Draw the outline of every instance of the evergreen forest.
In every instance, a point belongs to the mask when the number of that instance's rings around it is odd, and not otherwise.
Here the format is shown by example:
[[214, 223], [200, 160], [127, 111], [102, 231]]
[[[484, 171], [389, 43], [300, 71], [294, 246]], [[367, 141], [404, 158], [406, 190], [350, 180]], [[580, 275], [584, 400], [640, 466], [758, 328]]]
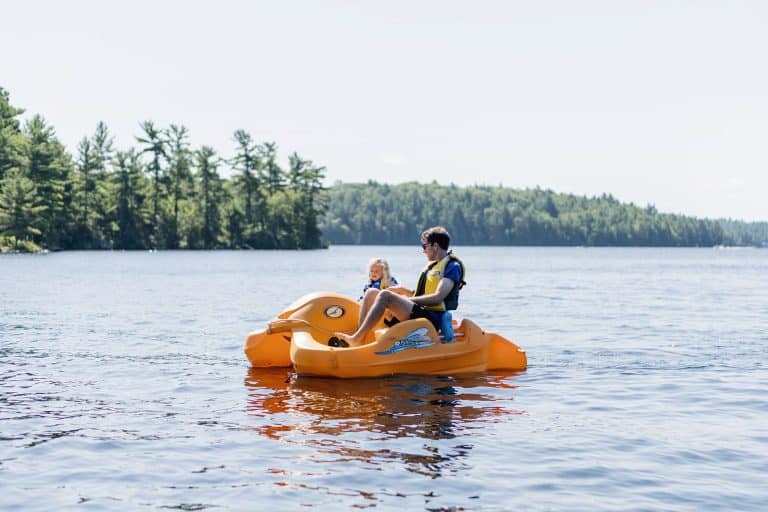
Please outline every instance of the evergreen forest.
[[484, 186], [462, 187], [412, 183], [392, 185], [369, 182], [365, 184], [337, 184], [328, 191], [328, 212], [321, 226], [324, 235], [333, 243], [372, 244], [414, 244], [422, 226], [443, 225], [449, 228], [453, 238], [463, 245], [666, 246], [715, 246], [731, 241], [729, 235], [718, 221], [660, 213], [652, 206], [642, 208], [620, 202], [609, 195], [593, 198], [558, 193], [540, 189], [518, 189]]
[[[322, 246], [318, 222], [324, 211], [323, 181], [325, 169], [294, 153], [289, 156], [287, 170], [278, 165], [277, 145], [272, 142], [256, 143], [248, 132], [239, 129], [233, 136], [233, 155], [226, 159], [208, 146], [191, 148], [188, 130], [183, 126], [158, 127], [151, 120], [140, 123], [141, 132], [132, 148], [116, 148], [106, 123], [98, 123], [93, 134], [82, 138], [73, 157], [56, 137], [55, 130], [38, 114], [22, 125], [19, 118], [24, 111], [11, 105], [8, 92], [0, 87], [0, 249], [16, 251], [87, 249], [216, 249], [223, 248], [314, 249]], [[229, 170], [230, 178], [221, 176], [224, 169]]]
[[333, 244], [414, 244], [424, 227], [446, 225], [458, 245], [662, 246], [706, 246], [729, 245], [768, 246], [768, 222], [744, 222], [730, 219], [712, 220], [658, 212], [655, 207], [621, 203], [610, 195], [590, 198], [540, 189], [425, 184], [337, 183], [328, 189], [323, 186], [326, 169], [294, 153], [288, 155], [287, 167], [280, 166], [275, 142], [256, 143], [246, 130], [234, 131], [232, 154], [225, 158], [208, 146], [191, 147], [188, 129], [178, 124], [160, 128], [151, 121], [141, 122], [133, 147], [117, 148], [106, 124], [99, 122], [92, 134], [81, 139], [73, 156], [56, 137], [55, 130], [38, 114], [21, 123], [22, 109], [12, 106], [7, 92], [0, 87], [0, 251], [34, 252], [44, 250], [101, 249], [128, 250], [165, 249], [313, 249]]

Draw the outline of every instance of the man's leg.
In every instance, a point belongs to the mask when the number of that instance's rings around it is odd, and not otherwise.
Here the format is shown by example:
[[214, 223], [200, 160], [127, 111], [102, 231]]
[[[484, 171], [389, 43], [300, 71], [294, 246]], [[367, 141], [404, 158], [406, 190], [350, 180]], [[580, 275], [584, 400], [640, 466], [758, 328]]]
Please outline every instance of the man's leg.
[[366, 333], [378, 322], [388, 307], [399, 319], [405, 320], [409, 318], [414, 303], [407, 298], [384, 289], [377, 294], [376, 298], [355, 332], [351, 335], [343, 333], [336, 333], [337, 337], [344, 340], [351, 346], [361, 345]]

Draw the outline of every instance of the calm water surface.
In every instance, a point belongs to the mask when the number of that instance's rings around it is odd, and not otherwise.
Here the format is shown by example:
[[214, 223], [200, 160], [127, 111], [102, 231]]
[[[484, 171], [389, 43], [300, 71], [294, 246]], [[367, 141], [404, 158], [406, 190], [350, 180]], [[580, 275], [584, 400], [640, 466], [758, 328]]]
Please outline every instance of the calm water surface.
[[386, 256], [399, 280], [410, 283], [424, 263], [420, 247], [338, 247], [316, 252], [232, 252], [70, 253], [0, 256], [0, 510], [430, 510], [765, 510], [768, 498], [768, 250], [519, 248], [457, 248], [470, 272], [458, 314], [518, 341], [528, 352], [530, 368], [525, 373], [435, 377], [404, 376], [347, 381], [294, 376], [287, 369], [251, 371], [241, 350], [245, 337], [302, 294], [321, 289], [359, 296], [370, 256]]

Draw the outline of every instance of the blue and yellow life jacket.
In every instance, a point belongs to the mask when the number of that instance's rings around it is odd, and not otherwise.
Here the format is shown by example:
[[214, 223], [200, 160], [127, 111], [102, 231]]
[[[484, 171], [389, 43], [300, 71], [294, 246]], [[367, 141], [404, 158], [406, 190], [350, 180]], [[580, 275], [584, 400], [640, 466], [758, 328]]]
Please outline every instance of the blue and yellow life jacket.
[[434, 293], [437, 289], [439, 283], [443, 276], [446, 265], [452, 260], [457, 262], [461, 268], [461, 277], [459, 281], [455, 283], [452, 289], [441, 304], [432, 306], [424, 306], [424, 308], [436, 311], [455, 310], [458, 306], [459, 291], [466, 283], [464, 279], [465, 275], [465, 267], [462, 261], [451, 252], [441, 260], [430, 262], [420, 275], [414, 296], [417, 296]]

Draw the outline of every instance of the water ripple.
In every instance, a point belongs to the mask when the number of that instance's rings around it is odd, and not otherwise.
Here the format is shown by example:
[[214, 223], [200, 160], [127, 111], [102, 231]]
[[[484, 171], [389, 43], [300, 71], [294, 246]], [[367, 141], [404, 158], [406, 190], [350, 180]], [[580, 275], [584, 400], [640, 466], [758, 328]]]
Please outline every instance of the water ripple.
[[[528, 351], [530, 370], [519, 374], [494, 373], [451, 377], [397, 377], [348, 381], [300, 377], [286, 370], [248, 370], [242, 352], [242, 337], [310, 288], [357, 294], [365, 263], [373, 253], [387, 255], [398, 277], [417, 273], [422, 265], [408, 248], [342, 247], [320, 252], [240, 253], [56, 253], [37, 258], [1, 258], [0, 273], [0, 509], [33, 511], [95, 509], [245, 510], [257, 503], [268, 509], [487, 510], [762, 510], [768, 499], [763, 477], [768, 471], [768, 407], [763, 384], [768, 377], [767, 291], [768, 251], [542, 249], [538, 248], [459, 248], [464, 260], [472, 263], [471, 283], [463, 290], [460, 314], [517, 340]], [[296, 269], [321, 269], [306, 278], [295, 279]]]

